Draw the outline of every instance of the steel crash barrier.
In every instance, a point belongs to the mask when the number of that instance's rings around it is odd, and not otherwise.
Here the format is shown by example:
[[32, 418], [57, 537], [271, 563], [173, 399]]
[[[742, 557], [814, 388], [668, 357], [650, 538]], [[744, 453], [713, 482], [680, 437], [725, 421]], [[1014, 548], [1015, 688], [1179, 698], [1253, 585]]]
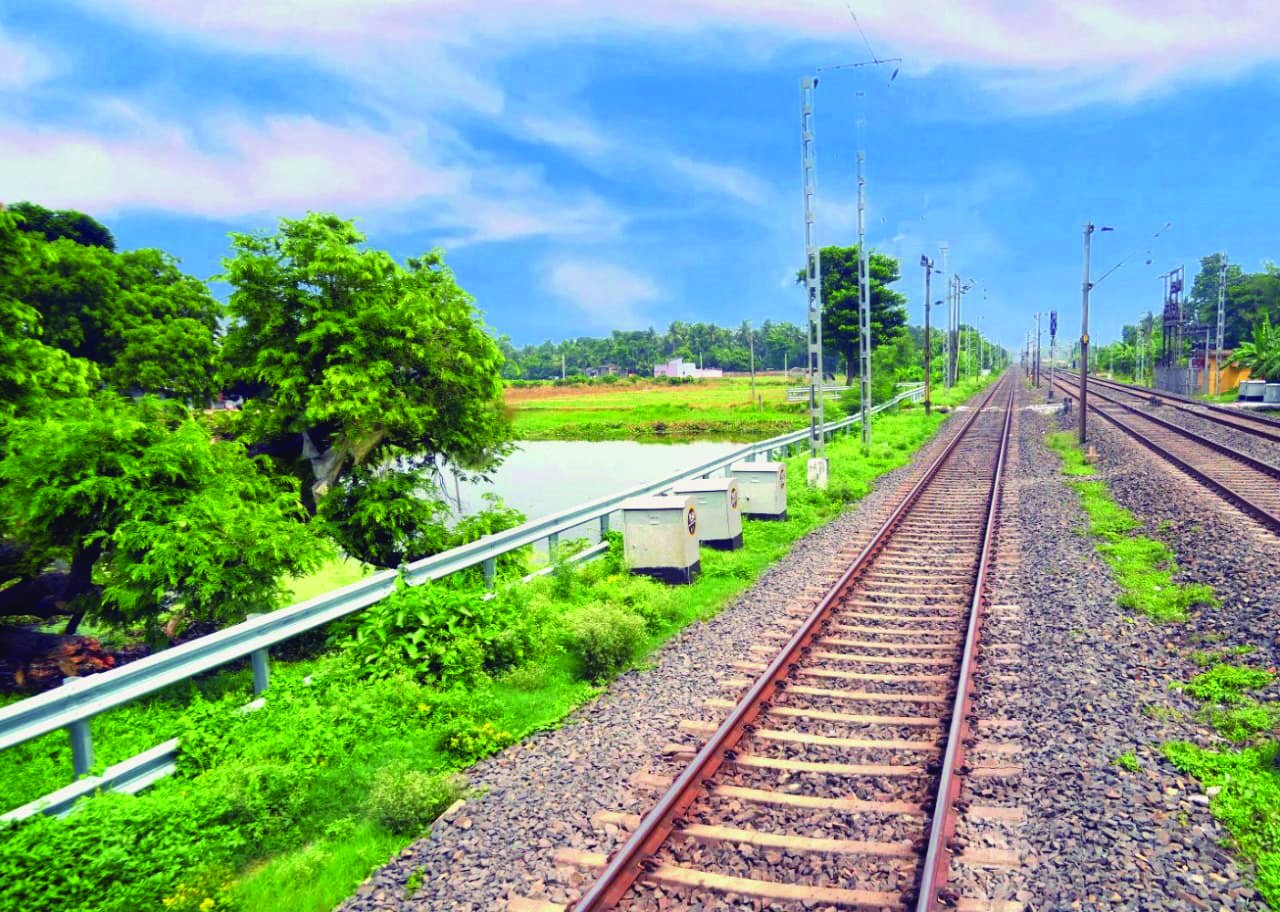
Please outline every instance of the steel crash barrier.
[[[78, 800], [104, 788], [133, 794], [175, 770], [178, 740], [172, 739], [105, 769], [100, 775], [90, 775], [94, 763], [90, 721], [94, 716], [248, 655], [253, 663], [255, 697], [268, 688], [267, 648], [377, 603], [393, 591], [399, 573], [415, 585], [481, 566], [487, 587], [493, 587], [498, 557], [544, 540], [554, 560], [560, 536], [596, 522], [602, 541], [573, 555], [572, 561], [586, 561], [605, 552], [611, 517], [628, 498], [664, 492], [683, 479], [709, 477], [736, 462], [783, 457], [808, 441], [808, 428], [743, 446], [730, 454], [649, 483], [552, 514], [404, 566], [399, 571], [385, 570], [335, 591], [245, 621], [149, 657], [91, 677], [69, 679], [60, 687], [0, 709], [0, 751], [65, 728], [71, 741], [76, 782], [0, 816], [0, 821], [17, 821], [38, 813], [66, 815]], [[899, 394], [870, 411], [875, 414], [924, 397], [922, 385]], [[824, 425], [827, 439], [860, 423], [860, 413]], [[525, 579], [549, 572], [551, 565]]]

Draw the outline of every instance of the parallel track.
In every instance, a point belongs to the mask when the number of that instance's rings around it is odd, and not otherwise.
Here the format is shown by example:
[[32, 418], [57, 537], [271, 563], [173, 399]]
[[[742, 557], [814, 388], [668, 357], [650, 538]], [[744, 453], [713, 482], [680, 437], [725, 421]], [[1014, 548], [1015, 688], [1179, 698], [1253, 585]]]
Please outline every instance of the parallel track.
[[[1147, 401], [1157, 400], [1159, 404], [1194, 416], [1198, 418], [1271, 441], [1280, 443], [1280, 422], [1244, 409], [1233, 409], [1218, 405], [1196, 402], [1164, 391], [1104, 380], [1091, 376], [1089, 380], [1090, 390], [1100, 388], [1129, 395]], [[1078, 374], [1062, 373], [1071, 378], [1078, 388]]]
[[[954, 855], [963, 848], [953, 838], [962, 779], [981, 759], [972, 755], [973, 682], [1016, 385], [1005, 379], [981, 404], [854, 560], [794, 630], [773, 635], [784, 646], [757, 646], [761, 659], [735, 665], [757, 676], [738, 701], [711, 707], [730, 710], [723, 723], [688, 721], [679, 726], [703, 742], [668, 746], [673, 757], [693, 757], [673, 780], [650, 776], [653, 785], [671, 785], [643, 820], [616, 813], [597, 820], [634, 830], [612, 857], [561, 849], [558, 861], [604, 870], [572, 910], [649, 909], [636, 881], [667, 890], [662, 908], [678, 909], [710, 890], [772, 904], [815, 903], [841, 907], [936, 910], [960, 899], [945, 887]], [[984, 850], [983, 863], [1017, 864], [1011, 853]], [[519, 900], [511, 908], [555, 908]]]
[[[1227, 446], [1145, 412], [1138, 408], [1096, 390], [1090, 379], [1089, 409], [1227, 500], [1274, 532], [1280, 533], [1280, 468], [1236, 451]], [[1065, 380], [1055, 380], [1056, 385], [1068, 396], [1078, 400], [1078, 388]]]

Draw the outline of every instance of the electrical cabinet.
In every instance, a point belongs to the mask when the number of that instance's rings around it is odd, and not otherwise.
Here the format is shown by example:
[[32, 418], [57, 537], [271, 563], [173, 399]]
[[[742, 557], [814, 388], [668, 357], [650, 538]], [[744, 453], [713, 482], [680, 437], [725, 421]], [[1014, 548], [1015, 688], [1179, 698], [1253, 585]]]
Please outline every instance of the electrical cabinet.
[[787, 516], [786, 464], [777, 462], [744, 462], [733, 463], [730, 468], [731, 476], [739, 483], [740, 499], [740, 511], [742, 516], [756, 519], [785, 520]]
[[692, 497], [698, 520], [697, 534], [702, 545], [721, 550], [735, 550], [743, 546], [739, 483], [732, 477], [715, 478], [688, 479], [679, 482], [672, 488], [675, 495]]
[[672, 583], [693, 583], [700, 571], [700, 557], [698, 533], [700, 518], [692, 497], [685, 495], [670, 496], [646, 496], [629, 499], [621, 504], [625, 561], [630, 573], [650, 576]]

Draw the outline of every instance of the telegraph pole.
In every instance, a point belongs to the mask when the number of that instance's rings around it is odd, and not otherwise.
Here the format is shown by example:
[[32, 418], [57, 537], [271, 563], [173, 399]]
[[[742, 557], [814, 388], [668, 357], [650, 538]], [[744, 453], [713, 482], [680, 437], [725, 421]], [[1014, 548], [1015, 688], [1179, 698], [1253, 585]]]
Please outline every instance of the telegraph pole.
[[934, 270], [934, 261], [922, 253], [920, 263], [924, 270], [924, 368], [925, 390], [924, 401], [925, 411], [927, 416], [931, 414], [931, 350], [930, 313], [932, 305], [931, 298], [931, 276]]
[[1088, 349], [1089, 342], [1088, 329], [1089, 295], [1091, 289], [1090, 272], [1090, 237], [1096, 227], [1089, 221], [1084, 227], [1084, 259], [1082, 293], [1082, 314], [1079, 369], [1080, 373], [1079, 396], [1078, 442], [1082, 447], [1086, 440]]
[[1217, 377], [1216, 392], [1221, 393], [1224, 350], [1225, 304], [1225, 292], [1228, 270], [1228, 259], [1224, 253], [1220, 269], [1220, 279], [1218, 293], [1216, 345], [1217, 349], [1216, 370]]
[[811, 123], [817, 77], [805, 77], [801, 79], [802, 93], [802, 159], [807, 305], [808, 337], [808, 367], [810, 374], [810, 428], [809, 439], [811, 454], [808, 470], [809, 481], [820, 488], [826, 489], [825, 428], [823, 395], [821, 269], [819, 248], [814, 244], [813, 231], [814, 160], [812, 148], [813, 136]]
[[865, 155], [860, 149], [857, 155], [859, 272], [860, 334], [860, 375], [862, 416], [861, 421], [862, 442], [865, 447], [871, 444], [871, 348], [870, 325], [871, 292], [869, 280], [869, 256], [866, 245], [865, 228], [865, 181], [863, 170]]
[[951, 297], [951, 281], [948, 269], [949, 245], [945, 242], [938, 245], [942, 261], [941, 273], [947, 277], [947, 289], [946, 300], [948, 316], [947, 330], [944, 337], [944, 364], [943, 379], [945, 388], [950, 388], [950, 319]]
[[1041, 374], [1040, 370], [1041, 360], [1040, 354], [1041, 350], [1041, 345], [1040, 340], [1041, 336], [1040, 323], [1041, 311], [1035, 314], [1036, 319], [1035, 342], [1035, 384], [1038, 390], [1041, 384]]

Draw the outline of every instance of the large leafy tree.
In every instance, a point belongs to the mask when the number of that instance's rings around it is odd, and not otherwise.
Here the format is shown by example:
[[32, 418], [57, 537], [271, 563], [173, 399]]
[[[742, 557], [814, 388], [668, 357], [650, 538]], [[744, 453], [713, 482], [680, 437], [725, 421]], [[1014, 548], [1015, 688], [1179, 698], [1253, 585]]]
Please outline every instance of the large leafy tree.
[[[275, 235], [233, 234], [234, 256], [224, 261], [224, 279], [233, 286], [229, 307], [232, 318], [223, 346], [223, 375], [249, 392], [242, 431], [303, 480], [310, 505], [320, 510], [344, 548], [364, 560], [386, 566], [437, 550], [439, 509], [431, 477], [441, 463], [479, 473], [495, 467], [508, 450], [509, 428], [501, 406], [501, 352], [485, 331], [471, 300], [435, 251], [400, 265], [388, 253], [363, 248], [364, 237], [349, 222], [327, 214], [311, 214], [300, 220], [283, 219]], [[373, 527], [386, 521], [396, 528], [385, 538]]]
[[[282, 602], [281, 577], [313, 570], [328, 549], [304, 519], [296, 482], [278, 477], [247, 456], [242, 443], [216, 438], [179, 403], [149, 399], [134, 402], [107, 391], [97, 395], [56, 401], [37, 415], [9, 421], [0, 472], [5, 497], [0, 505], [0, 528], [23, 546], [17, 581], [0, 592], [0, 615], [71, 615], [66, 631], [72, 634], [86, 612], [106, 621], [154, 625], [164, 610], [178, 610], [188, 618], [233, 621]], [[58, 560], [70, 567], [65, 573], [42, 572]]]
[[1280, 327], [1272, 326], [1269, 316], [1265, 315], [1254, 327], [1251, 338], [1240, 344], [1234, 355], [1233, 363], [1249, 368], [1251, 376], [1255, 379], [1263, 379], [1275, 382], [1280, 379]]
[[[837, 351], [846, 363], [846, 384], [851, 384], [854, 376], [858, 374], [861, 309], [859, 283], [859, 246], [845, 247], [828, 246], [821, 249], [823, 320], [822, 328], [824, 345]], [[901, 279], [898, 261], [892, 257], [870, 250], [868, 260], [868, 275], [870, 283], [870, 308], [871, 344], [873, 349], [894, 339], [906, 323], [905, 296], [887, 286]], [[803, 268], [797, 272], [797, 284], [805, 282], [805, 274]]]

